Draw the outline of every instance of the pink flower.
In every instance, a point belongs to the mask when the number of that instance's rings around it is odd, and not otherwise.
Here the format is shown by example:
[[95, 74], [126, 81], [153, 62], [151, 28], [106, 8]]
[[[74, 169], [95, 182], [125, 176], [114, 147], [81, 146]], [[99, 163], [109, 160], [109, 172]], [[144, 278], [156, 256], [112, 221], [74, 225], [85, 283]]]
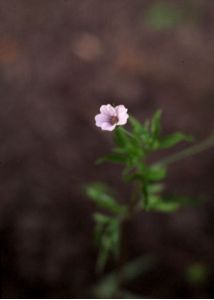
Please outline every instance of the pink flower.
[[96, 126], [102, 128], [100, 129], [110, 131], [114, 130], [117, 125], [123, 125], [127, 123], [127, 120], [129, 116], [127, 113], [128, 110], [126, 109], [124, 105], [119, 105], [115, 107], [109, 104], [105, 105], [102, 105], [100, 108], [100, 114], [99, 114], [95, 116]]

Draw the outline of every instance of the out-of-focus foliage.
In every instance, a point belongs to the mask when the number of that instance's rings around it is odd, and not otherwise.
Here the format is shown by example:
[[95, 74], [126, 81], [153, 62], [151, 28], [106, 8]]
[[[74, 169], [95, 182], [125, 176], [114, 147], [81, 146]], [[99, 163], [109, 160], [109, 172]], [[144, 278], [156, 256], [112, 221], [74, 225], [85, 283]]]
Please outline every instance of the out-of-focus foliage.
[[209, 269], [207, 265], [203, 263], [193, 263], [193, 264], [189, 266], [186, 270], [186, 275], [187, 281], [191, 283], [191, 284], [195, 284], [195, 285], [204, 283], [206, 280], [209, 273]]
[[112, 191], [110, 190], [108, 186], [102, 183], [95, 183], [86, 187], [86, 193], [89, 198], [96, 203], [99, 208], [103, 208], [112, 213], [121, 213], [125, 212], [125, 206], [120, 205], [115, 199], [113, 195], [112, 196]]
[[118, 277], [118, 270], [115, 271], [109, 274], [100, 280], [94, 288], [93, 293], [96, 298], [116, 298], [114, 297], [123, 298], [141, 298], [141, 297], [127, 290], [122, 287], [125, 283], [132, 282], [140, 276], [151, 270], [154, 266], [155, 260], [150, 256], [144, 256], [132, 261], [127, 263], [122, 267]]
[[192, 7], [188, 7], [192, 4], [186, 3], [186, 5], [182, 6], [177, 5], [171, 1], [158, 1], [148, 7], [146, 11], [144, 16], [144, 20], [145, 24], [154, 30], [165, 30], [173, 28], [176, 26], [181, 24], [188, 20], [188, 22], [196, 22], [198, 18], [200, 12], [195, 10], [195, 7], [192, 5]]

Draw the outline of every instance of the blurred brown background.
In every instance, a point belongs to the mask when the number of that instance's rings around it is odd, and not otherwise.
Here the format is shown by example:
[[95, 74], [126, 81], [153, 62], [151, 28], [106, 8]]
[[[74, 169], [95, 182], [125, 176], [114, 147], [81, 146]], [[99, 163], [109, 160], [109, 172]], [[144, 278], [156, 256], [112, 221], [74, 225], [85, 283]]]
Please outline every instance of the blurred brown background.
[[[126, 105], [131, 113], [142, 121], [160, 107], [163, 111], [163, 125], [165, 132], [180, 130], [193, 135], [200, 141], [213, 131], [214, 83], [214, 2], [210, 0], [81, 0], [0, 0], [0, 205], [1, 293], [2, 298], [52, 298], [92, 297], [91, 289], [102, 275], [95, 275], [94, 268], [97, 253], [92, 240], [93, 224], [91, 216], [94, 207], [81, 191], [84, 184], [96, 180], [105, 180], [109, 183], [120, 188], [122, 195], [126, 195], [120, 184], [120, 168], [105, 165], [98, 167], [93, 164], [96, 159], [109, 151], [112, 143], [111, 133], [101, 132], [94, 124], [94, 115], [98, 112], [100, 104], [113, 103]], [[131, 223], [127, 233], [130, 259], [151, 253], [158, 260], [155, 268], [142, 276], [128, 288], [143, 297], [214, 297], [213, 278], [214, 256], [213, 149], [173, 165], [171, 169], [167, 187], [170, 192], [195, 197], [202, 196], [208, 200], [198, 206], [186, 208], [172, 215], [153, 213], [141, 214]], [[202, 271], [198, 281], [185, 275], [193, 264], [200, 264]], [[112, 262], [109, 270], [115, 266]]]

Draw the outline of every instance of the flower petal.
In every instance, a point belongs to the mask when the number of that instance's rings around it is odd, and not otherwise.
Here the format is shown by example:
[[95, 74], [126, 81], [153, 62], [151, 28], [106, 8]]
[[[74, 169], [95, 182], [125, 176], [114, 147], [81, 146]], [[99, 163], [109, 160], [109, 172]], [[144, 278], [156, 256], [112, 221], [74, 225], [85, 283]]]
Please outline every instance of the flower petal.
[[96, 126], [101, 127], [101, 126], [104, 122], [108, 122], [109, 118], [107, 115], [101, 114], [99, 114], [95, 116], [95, 118]]
[[116, 125], [116, 124], [113, 125], [108, 122], [104, 122], [101, 127], [102, 130], [111, 131], [113, 131], [115, 129]]
[[114, 116], [116, 115], [116, 111], [114, 107], [112, 105], [108, 104], [106, 105], [102, 105], [100, 108], [100, 112], [103, 114], [110, 116]]
[[118, 120], [117, 125], [122, 125], [126, 124], [129, 117], [129, 116], [126, 112], [122, 114], [121, 113], [118, 117]]
[[123, 105], [119, 105], [115, 107], [116, 112], [118, 117], [119, 117], [120, 113], [121, 114], [127, 113], [128, 109]]

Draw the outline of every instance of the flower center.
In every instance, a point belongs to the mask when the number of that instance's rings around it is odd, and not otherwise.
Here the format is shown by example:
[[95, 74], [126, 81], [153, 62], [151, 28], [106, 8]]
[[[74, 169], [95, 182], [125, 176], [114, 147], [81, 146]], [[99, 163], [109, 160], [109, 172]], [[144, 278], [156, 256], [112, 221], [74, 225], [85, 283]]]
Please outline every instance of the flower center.
[[116, 116], [112, 116], [110, 119], [110, 121], [111, 125], [115, 125], [118, 121], [118, 117]]

